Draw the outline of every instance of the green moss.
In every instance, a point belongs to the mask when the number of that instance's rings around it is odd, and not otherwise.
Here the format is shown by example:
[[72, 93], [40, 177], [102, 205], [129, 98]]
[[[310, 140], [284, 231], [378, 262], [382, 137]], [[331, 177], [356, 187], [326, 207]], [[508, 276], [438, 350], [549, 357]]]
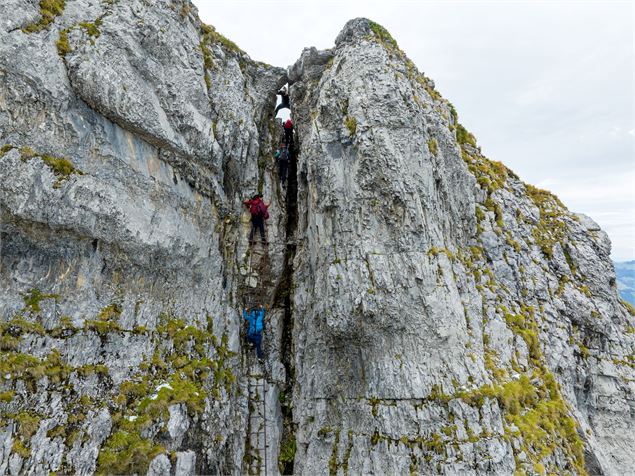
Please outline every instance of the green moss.
[[[513, 238], [510, 231], [506, 231], [505, 234], [506, 243], [513, 248], [516, 253], [519, 253], [522, 249], [520, 244], [515, 240]], [[502, 226], [502, 217], [500, 223], [499, 227], [500, 226]]]
[[58, 425], [53, 428], [49, 430], [48, 429], [47, 436], [49, 439], [53, 439], [59, 437], [65, 438], [66, 436], [66, 429], [64, 425]]
[[620, 303], [626, 308], [628, 313], [632, 316], [635, 316], [635, 307], [627, 301], [622, 299], [620, 299]]
[[580, 354], [583, 359], [587, 359], [589, 357], [590, 353], [589, 349], [584, 345], [581, 343], [579, 344], [578, 345]]
[[125, 381], [121, 383], [119, 390], [120, 394], [115, 399], [119, 405], [128, 406], [133, 402], [141, 399], [147, 396], [149, 393], [148, 383], [143, 381], [139, 382]]
[[99, 29], [100, 25], [101, 27], [102, 21], [100, 17], [93, 22], [80, 22], [79, 25], [88, 35], [89, 37], [94, 38], [98, 38], [101, 34]]
[[441, 455], [445, 455], [445, 445], [440, 435], [433, 433], [429, 438], [423, 441], [424, 448], [428, 451], [434, 452]]
[[57, 300], [60, 296], [56, 294], [48, 294], [42, 293], [38, 288], [33, 288], [25, 293], [21, 293], [22, 298], [24, 303], [23, 311], [28, 311], [32, 313], [38, 313], [41, 311], [40, 304], [42, 300], [47, 299], [53, 299]]
[[415, 80], [422, 85], [433, 101], [443, 101], [441, 94], [434, 88], [433, 82], [423, 75], [418, 75]]
[[371, 412], [374, 417], [378, 416], [378, 407], [380, 403], [380, 399], [374, 397], [369, 399], [368, 398], [368, 402], [371, 406]]
[[289, 434], [285, 437], [281, 443], [280, 448], [278, 459], [278, 467], [281, 473], [281, 474], [285, 474], [284, 469], [291, 466], [294, 462], [297, 446], [296, 440], [294, 436]]
[[447, 402], [451, 399], [451, 396], [443, 392], [440, 385], [436, 384], [432, 386], [430, 393], [427, 398], [428, 401]]
[[441, 248], [434, 246], [432, 247], [431, 247], [427, 254], [431, 256], [435, 257], [442, 253], [447, 255], [448, 259], [453, 260], [454, 258], [454, 254], [447, 248]]
[[334, 441], [330, 459], [329, 460], [329, 475], [334, 476], [337, 474], [338, 464], [338, 447], [340, 436], [340, 429], [338, 428], [335, 433], [335, 441]]
[[144, 398], [137, 407], [138, 413], [145, 414], [152, 418], [168, 415], [168, 407], [172, 405], [181, 403], [185, 404], [190, 415], [194, 415], [200, 413], [204, 410], [205, 400], [207, 393], [199, 383], [184, 376], [179, 373], [174, 373], [169, 381], [169, 387], [163, 387], [157, 393], [155, 399], [151, 396]]
[[559, 297], [560, 296], [564, 293], [567, 284], [571, 281], [568, 276], [564, 275], [559, 277], [559, 280], [558, 287], [555, 294]]
[[345, 116], [344, 121], [345, 125], [349, 132], [351, 136], [355, 135], [357, 126], [357, 122], [355, 118], [351, 116]]
[[504, 227], [502, 209], [498, 202], [494, 201], [491, 197], [488, 196], [483, 205], [490, 211], [494, 213], [496, 225], [501, 229]]
[[381, 25], [373, 21], [369, 21], [369, 26], [376, 40], [385, 47], [390, 50], [399, 50], [398, 44], [386, 29]]
[[29, 458], [31, 456], [31, 452], [30, 448], [26, 447], [20, 440], [16, 438], [13, 442], [12, 448], [12, 452], [16, 454], [25, 459]]
[[10, 403], [13, 399], [15, 395], [15, 392], [11, 391], [6, 391], [4, 392], [0, 392], [0, 402], [5, 403]]
[[138, 325], [135, 325], [133, 328], [132, 332], [139, 335], [147, 334], [148, 332], [148, 331], [147, 327]]
[[484, 334], [484, 338], [483, 340], [485, 348], [484, 357], [484, 361], [485, 367], [490, 373], [496, 381], [499, 381], [507, 376], [507, 372], [499, 367], [497, 363], [498, 355], [496, 352], [488, 348], [487, 349], [486, 338], [487, 334]]
[[86, 320], [84, 323], [84, 330], [95, 332], [100, 335], [105, 336], [113, 332], [120, 332], [121, 328], [117, 322], [110, 321], [96, 320]]
[[[206, 42], [203, 39], [199, 44], [202, 54], [203, 58], [204, 70], [204, 77], [208, 92], [212, 87], [211, 75], [210, 77], [208, 70], [213, 69], [215, 66], [213, 55]], [[216, 138], [215, 122], [213, 122], [212, 128], [213, 128], [214, 135]]]
[[459, 123], [457, 123], [456, 128], [456, 136], [458, 143], [462, 146], [466, 144], [476, 147], [476, 140], [474, 136], [463, 126]]
[[202, 53], [204, 66], [205, 69], [213, 69], [214, 67], [214, 63], [213, 56], [210, 49], [204, 41], [200, 41], [199, 45]]
[[92, 365], [94, 364], [87, 364], [76, 369], [77, 373], [82, 377], [86, 377], [90, 375], [98, 375], [104, 377], [109, 375], [109, 370], [107, 366], [100, 364]]
[[38, 415], [33, 413], [25, 412], [21, 412], [14, 417], [14, 420], [17, 424], [17, 433], [20, 438], [24, 441], [29, 441], [38, 429], [42, 418]]
[[15, 148], [15, 147], [10, 144], [5, 144], [1, 147], [0, 148], [0, 160], [5, 155], [11, 150]]
[[49, 167], [57, 178], [57, 180], [54, 184], [55, 188], [59, 187], [63, 180], [74, 174], [83, 175], [83, 172], [75, 168], [69, 160], [65, 158], [60, 158], [38, 153], [28, 146], [24, 146], [20, 148], [21, 160], [26, 161], [30, 160], [36, 157], [40, 157], [43, 162]]
[[55, 19], [55, 18], [63, 13], [65, 6], [65, 0], [40, 0], [39, 4], [41, 17], [39, 21], [28, 25], [22, 28], [22, 31], [26, 33], [35, 33], [47, 28]]
[[524, 451], [530, 462], [539, 463], [545, 458], [549, 457], [558, 449], [563, 451], [576, 474], [585, 474], [584, 465], [583, 443], [577, 431], [575, 421], [569, 414], [569, 410], [560, 393], [559, 387], [551, 373], [542, 371], [542, 363], [535, 367], [531, 375], [524, 374], [517, 380], [508, 381], [498, 385], [487, 385], [471, 392], [463, 392], [458, 396], [471, 405], [482, 406], [486, 398], [496, 399], [504, 415], [506, 436], [519, 438], [521, 447], [518, 451]]
[[529, 355], [536, 363], [540, 362], [542, 356], [538, 334], [538, 325], [536, 321], [534, 307], [523, 305], [519, 314], [512, 314], [502, 305], [499, 309], [502, 313], [507, 325], [514, 334], [521, 336], [527, 345], [529, 351]]
[[563, 252], [568, 265], [572, 274], [575, 275], [577, 272], [577, 268], [573, 260], [567, 247], [563, 247]]
[[381, 437], [378, 431], [376, 429], [373, 434], [371, 436], [371, 445], [373, 446], [377, 445], [381, 438]]
[[121, 314], [122, 310], [121, 306], [115, 303], [105, 307], [101, 310], [97, 316], [97, 319], [101, 321], [108, 321], [117, 320]]
[[158, 455], [166, 452], [165, 448], [160, 445], [154, 443], [149, 439], [142, 438], [139, 433], [120, 430], [110, 436], [100, 450], [97, 462], [97, 474], [142, 474], [146, 473], [149, 465], [153, 458]]
[[27, 146], [21, 146], [19, 150], [21, 156], [21, 160], [24, 161], [28, 160], [36, 156], [37, 154], [31, 147]]
[[46, 334], [46, 329], [40, 324], [36, 322], [32, 322], [25, 319], [20, 315], [16, 315], [11, 319], [1, 324], [0, 325], [0, 331], [5, 335], [15, 337], [21, 336], [25, 334], [36, 334], [42, 336]]
[[224, 49], [235, 54], [241, 55], [245, 55], [245, 52], [241, 49], [233, 42], [225, 37], [221, 34], [217, 32], [213, 26], [209, 25], [202, 24], [201, 27], [203, 42], [210, 43], [220, 44]]
[[567, 227], [563, 219], [567, 212], [566, 208], [558, 198], [550, 192], [534, 187], [530, 185], [526, 185], [527, 196], [532, 200], [539, 210], [540, 214], [540, 220], [538, 224], [534, 226], [532, 233], [536, 243], [541, 249], [544, 255], [550, 259], [553, 257], [553, 246], [558, 242], [563, 242], [567, 231]]
[[78, 174], [83, 175], [83, 173], [76, 169], [71, 162], [67, 159], [63, 158], [59, 158], [46, 155], [41, 156], [41, 158], [52, 170], [56, 176], [63, 177], [67, 177], [73, 174]]
[[25, 380], [33, 389], [35, 384], [40, 378], [47, 377], [51, 383], [56, 384], [66, 380], [72, 370], [71, 367], [62, 362], [59, 352], [54, 348], [45, 360], [39, 359], [30, 355], [11, 351], [3, 353], [3, 358], [0, 362], [0, 373], [4, 375], [9, 374], [12, 380]]
[[347, 437], [347, 445], [346, 450], [343, 456], [342, 468], [344, 476], [348, 476], [348, 465], [353, 446], [353, 431], [349, 429]]
[[428, 148], [431, 154], [436, 156], [438, 151], [438, 144], [435, 138], [429, 138], [427, 142]]
[[443, 427], [441, 430], [442, 433], [448, 437], [453, 437], [453, 436], [456, 432], [457, 428], [456, 425], [450, 425]]

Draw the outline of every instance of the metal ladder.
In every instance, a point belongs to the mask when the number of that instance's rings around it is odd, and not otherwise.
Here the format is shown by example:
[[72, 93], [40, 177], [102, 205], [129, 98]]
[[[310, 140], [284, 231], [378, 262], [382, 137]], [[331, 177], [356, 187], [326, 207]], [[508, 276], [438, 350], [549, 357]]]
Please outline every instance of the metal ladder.
[[[256, 358], [254, 351], [250, 349], [247, 358], [249, 368], [248, 379], [248, 385], [249, 419], [248, 424], [249, 432], [247, 454], [247, 474], [252, 475], [267, 475], [269, 446], [267, 440], [267, 415], [266, 400], [268, 384], [265, 365]], [[243, 285], [243, 296], [244, 306], [249, 307], [258, 304], [268, 305], [263, 301], [267, 294], [270, 278], [268, 250], [260, 243], [250, 245], [247, 269]], [[254, 260], [258, 261], [256, 270], [254, 270]]]
[[264, 370], [257, 360], [254, 358], [250, 369], [248, 385], [249, 385], [249, 450], [250, 454], [248, 470], [248, 474], [253, 475], [267, 475], [269, 445], [267, 441], [267, 423], [268, 425], [266, 410], [267, 382]]

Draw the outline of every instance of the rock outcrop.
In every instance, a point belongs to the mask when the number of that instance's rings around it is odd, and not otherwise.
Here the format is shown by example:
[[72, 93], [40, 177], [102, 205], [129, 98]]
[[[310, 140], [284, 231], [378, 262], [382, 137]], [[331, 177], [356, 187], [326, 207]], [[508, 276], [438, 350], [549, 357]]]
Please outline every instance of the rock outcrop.
[[[381, 26], [362, 18], [348, 22], [331, 50], [306, 49], [289, 71], [257, 62], [200, 20], [189, 1], [8, 0], [0, 34], [0, 317], [0, 473], [235, 474], [251, 471], [308, 474], [546, 474], [628, 474], [635, 465], [632, 448], [635, 443], [635, 322], [626, 305], [618, 300], [608, 238], [590, 218], [569, 212], [554, 195], [525, 184], [504, 165], [487, 160], [454, 111]], [[288, 187], [280, 187], [272, 158], [280, 131], [274, 120], [275, 90], [289, 81], [297, 136]], [[266, 365], [260, 366], [241, 337], [242, 306], [267, 304]], [[258, 191], [271, 203], [267, 247], [248, 245], [249, 216], [241, 201]], [[254, 447], [262, 432], [268, 436], [263, 449]]]

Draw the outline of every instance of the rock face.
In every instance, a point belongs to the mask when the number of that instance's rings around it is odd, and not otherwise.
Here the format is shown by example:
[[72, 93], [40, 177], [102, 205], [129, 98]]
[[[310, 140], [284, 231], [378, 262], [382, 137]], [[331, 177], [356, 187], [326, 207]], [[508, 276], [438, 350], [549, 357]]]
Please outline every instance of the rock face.
[[[201, 21], [189, 1], [58, 1], [9, 7], [0, 32], [0, 172], [1, 254], [0, 473], [235, 474], [251, 471], [309, 474], [510, 474], [514, 473], [627, 474], [635, 465], [635, 402], [634, 319], [617, 295], [608, 238], [589, 217], [571, 213], [553, 195], [525, 184], [507, 168], [483, 157], [473, 137], [459, 123], [455, 109], [416, 68], [382, 27], [363, 18], [350, 21], [329, 51], [306, 50], [288, 71], [258, 63]], [[281, 189], [271, 156], [280, 132], [273, 119], [276, 89], [289, 81], [297, 136], [289, 185]], [[263, 369], [241, 337], [241, 308], [260, 302], [268, 306]], [[248, 244], [249, 216], [241, 201], [258, 191], [271, 201], [267, 248]], [[264, 429], [268, 445], [254, 447]]]

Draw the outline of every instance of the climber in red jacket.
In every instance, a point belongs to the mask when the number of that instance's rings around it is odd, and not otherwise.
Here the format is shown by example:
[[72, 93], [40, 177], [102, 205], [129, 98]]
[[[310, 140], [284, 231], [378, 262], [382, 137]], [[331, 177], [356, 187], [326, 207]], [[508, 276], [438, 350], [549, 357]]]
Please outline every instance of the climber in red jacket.
[[284, 128], [284, 140], [287, 146], [290, 147], [293, 141], [293, 123], [291, 119], [290, 118], [285, 121], [285, 122], [283, 126]]
[[243, 204], [249, 208], [251, 216], [251, 221], [252, 225], [249, 237], [249, 240], [251, 244], [255, 243], [254, 238], [254, 233], [256, 229], [259, 229], [262, 241], [264, 245], [267, 245], [267, 241], [265, 237], [264, 222], [269, 218], [268, 205], [263, 202], [261, 194], [256, 194], [252, 199], [243, 201]]

